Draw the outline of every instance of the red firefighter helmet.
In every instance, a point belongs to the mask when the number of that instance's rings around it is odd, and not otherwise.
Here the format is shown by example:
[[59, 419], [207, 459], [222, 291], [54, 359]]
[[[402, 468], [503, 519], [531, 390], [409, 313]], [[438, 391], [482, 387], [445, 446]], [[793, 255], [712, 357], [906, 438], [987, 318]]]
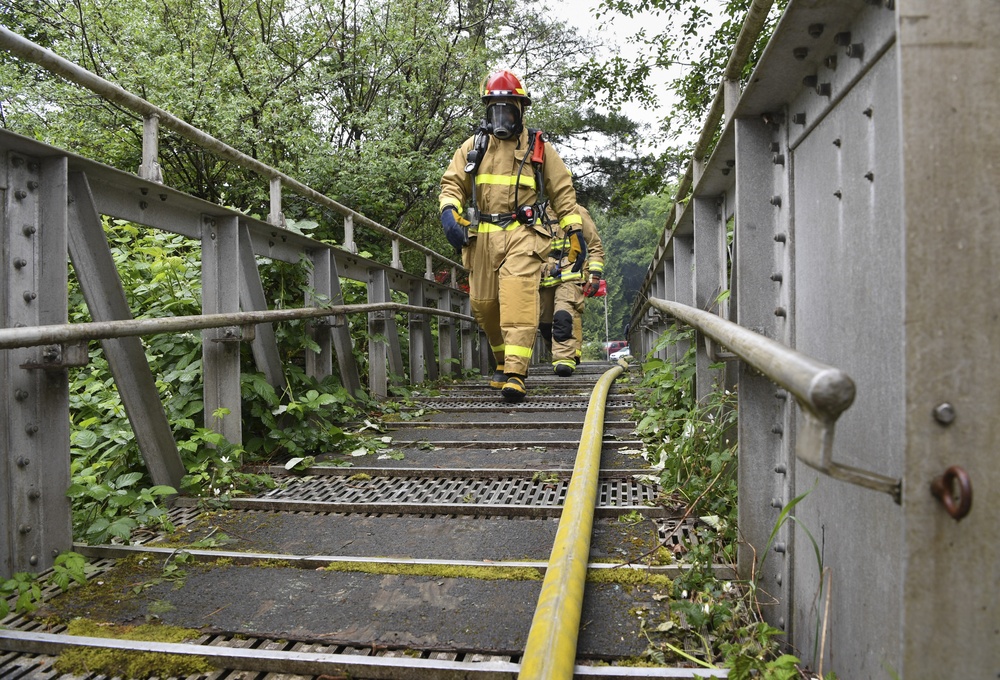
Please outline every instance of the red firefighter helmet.
[[482, 85], [482, 100], [484, 104], [489, 104], [489, 99], [494, 97], [517, 98], [524, 106], [531, 105], [531, 100], [529, 92], [522, 84], [517, 75], [505, 68], [494, 72], [485, 78]]

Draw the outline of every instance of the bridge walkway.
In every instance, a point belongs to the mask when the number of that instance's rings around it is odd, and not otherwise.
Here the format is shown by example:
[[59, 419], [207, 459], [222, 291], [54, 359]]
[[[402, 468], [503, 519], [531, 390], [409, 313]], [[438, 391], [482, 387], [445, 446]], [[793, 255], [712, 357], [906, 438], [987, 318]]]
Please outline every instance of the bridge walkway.
[[[318, 677], [387, 678], [516, 677], [574, 465], [590, 393], [608, 363], [584, 363], [573, 378], [558, 378], [540, 365], [529, 375], [530, 398], [518, 405], [506, 404], [482, 382], [458, 381], [440, 389], [415, 389], [395, 418], [377, 422], [387, 447], [376, 454], [336, 456], [318, 452], [312, 467], [298, 472], [272, 466], [279, 487], [255, 498], [236, 498], [222, 508], [189, 498], [179, 498], [170, 512], [176, 531], [129, 546], [76, 546], [100, 567], [85, 586], [54, 596], [32, 617], [8, 617], [3, 626], [41, 636], [23, 649], [59, 649], [67, 623], [79, 617], [101, 626], [155, 622], [199, 631], [186, 647], [244, 650], [238, 657], [207, 656], [221, 670], [174, 675], [193, 679]], [[605, 410], [599, 486], [577, 652], [576, 677], [694, 677], [694, 669], [630, 667], [648, 647], [642, 628], [669, 592], [675, 558], [694, 537], [688, 520], [677, 530], [682, 508], [661, 497], [635, 438], [632, 411], [637, 380], [634, 367], [613, 384]], [[6, 680], [33, 678], [95, 678], [99, 676], [63, 672], [51, 654], [9, 653], [0, 657], [0, 676]], [[148, 650], [176, 650], [178, 645], [148, 643]]]

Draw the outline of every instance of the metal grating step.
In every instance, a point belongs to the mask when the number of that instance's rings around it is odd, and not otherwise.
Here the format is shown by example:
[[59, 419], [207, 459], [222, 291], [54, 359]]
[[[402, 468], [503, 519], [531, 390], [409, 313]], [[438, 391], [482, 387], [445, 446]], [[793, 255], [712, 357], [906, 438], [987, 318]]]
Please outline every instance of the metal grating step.
[[[568, 484], [565, 480], [545, 482], [515, 477], [504, 477], [491, 479], [424, 477], [378, 477], [366, 480], [326, 476], [310, 478], [293, 478], [280, 488], [265, 494], [265, 499], [344, 503], [375, 503], [462, 504], [496, 506], [558, 506], [564, 502]], [[658, 487], [631, 479], [605, 479], [600, 481], [597, 507], [641, 506], [654, 504], [658, 493]]]

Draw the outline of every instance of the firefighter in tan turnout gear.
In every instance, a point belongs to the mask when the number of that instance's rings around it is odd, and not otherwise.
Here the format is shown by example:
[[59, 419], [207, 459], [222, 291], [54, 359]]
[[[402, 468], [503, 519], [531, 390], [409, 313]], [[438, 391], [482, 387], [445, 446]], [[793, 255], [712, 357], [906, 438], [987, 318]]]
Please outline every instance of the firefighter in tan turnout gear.
[[[555, 229], [559, 237], [569, 239], [578, 272], [586, 257], [586, 245], [570, 172], [551, 144], [543, 139], [541, 131], [525, 129], [522, 115], [532, 100], [517, 76], [508, 70], [499, 70], [486, 77], [481, 93], [487, 116], [477, 132], [458, 149], [442, 178], [440, 200], [442, 226], [450, 243], [462, 252], [463, 265], [470, 271], [470, 295], [473, 314], [484, 330], [498, 367], [490, 382], [508, 402], [520, 402], [526, 395], [525, 383], [539, 319], [539, 286], [541, 269], [550, 250], [551, 233], [543, 218], [546, 204], [551, 206], [556, 219]], [[468, 205], [468, 219], [462, 215]]]
[[[573, 374], [582, 354], [582, 317], [585, 299], [597, 293], [603, 276], [604, 256], [602, 243], [593, 220], [585, 208], [578, 206], [583, 222], [583, 233], [587, 248], [587, 261], [585, 267], [577, 271], [573, 270], [574, 261], [570, 259], [571, 244], [567, 238], [557, 236], [553, 239], [548, 260], [543, 267], [540, 292], [540, 316], [539, 329], [546, 345], [550, 349], [553, 368], [556, 375], [567, 377]], [[547, 217], [552, 220], [551, 212], [547, 212]]]

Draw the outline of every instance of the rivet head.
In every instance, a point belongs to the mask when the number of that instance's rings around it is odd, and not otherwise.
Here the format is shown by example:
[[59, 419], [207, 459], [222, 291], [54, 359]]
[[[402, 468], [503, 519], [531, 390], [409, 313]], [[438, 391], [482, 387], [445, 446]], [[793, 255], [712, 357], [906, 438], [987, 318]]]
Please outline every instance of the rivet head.
[[782, 542], [776, 542], [773, 547], [774, 551], [778, 553], [786, 553], [787, 549], [786, 543]]
[[851, 58], [859, 59], [863, 58], [864, 53], [864, 49], [863, 44], [859, 43], [855, 43], [847, 46], [846, 52], [847, 56]]
[[815, 23], [808, 26], [807, 31], [810, 36], [814, 38], [817, 38], [821, 36], [825, 28], [824, 24], [819, 23]]
[[943, 425], [949, 425], [954, 422], [956, 415], [955, 409], [950, 403], [944, 402], [934, 407], [933, 412], [934, 419], [939, 423]]
[[797, 60], [804, 60], [808, 54], [809, 51], [807, 47], [797, 47], [792, 50], [793, 57]]
[[41, 497], [41, 493], [37, 489], [33, 489], [28, 492], [28, 496], [29, 500], [37, 500]]
[[32, 555], [29, 557], [29, 561], [30, 565], [35, 566], [38, 564], [38, 558], [36, 555]]
[[792, 119], [794, 124], [803, 125], [806, 123], [806, 114], [803, 112], [799, 112], [794, 114]]
[[22, 228], [22, 232], [25, 236], [30, 237], [36, 233], [36, 227], [33, 225], [24, 225]]
[[782, 574], [778, 572], [775, 576], [775, 581], [778, 586], [782, 586]]
[[777, 207], [780, 207], [782, 202], [781, 196], [777, 195], [775, 195], [770, 198], [770, 204]]
[[771, 280], [775, 282], [782, 282], [783, 280], [783, 274], [780, 272], [774, 272], [770, 277]]
[[30, 463], [30, 459], [26, 457], [22, 456], [17, 459], [16, 463], [18, 467], [23, 468], [27, 467]]
[[786, 234], [782, 233], [779, 233], [774, 235], [774, 241], [781, 243], [785, 243], [787, 239]]
[[16, 401], [23, 401], [28, 398], [29, 395], [28, 392], [22, 389], [16, 389], [14, 394]]
[[27, 302], [31, 302], [32, 300], [36, 299], [37, 295], [34, 291], [24, 291], [23, 295], [23, 299]]
[[30, 525], [20, 525], [18, 529], [19, 533], [23, 534], [27, 534], [31, 532], [32, 528]]
[[19, 189], [20, 190], [15, 190], [14, 195], [16, 199], [21, 200], [22, 200], [27, 197], [27, 192]]
[[139, 201], [139, 206], [141, 210], [145, 210], [148, 206], [148, 203], [145, 201]]
[[26, 259], [22, 258], [15, 258], [13, 262], [13, 266], [18, 270], [23, 268], [28, 265]]
[[33, 435], [37, 433], [39, 429], [38, 425], [30, 424], [25, 426], [25, 432], [29, 435]]

